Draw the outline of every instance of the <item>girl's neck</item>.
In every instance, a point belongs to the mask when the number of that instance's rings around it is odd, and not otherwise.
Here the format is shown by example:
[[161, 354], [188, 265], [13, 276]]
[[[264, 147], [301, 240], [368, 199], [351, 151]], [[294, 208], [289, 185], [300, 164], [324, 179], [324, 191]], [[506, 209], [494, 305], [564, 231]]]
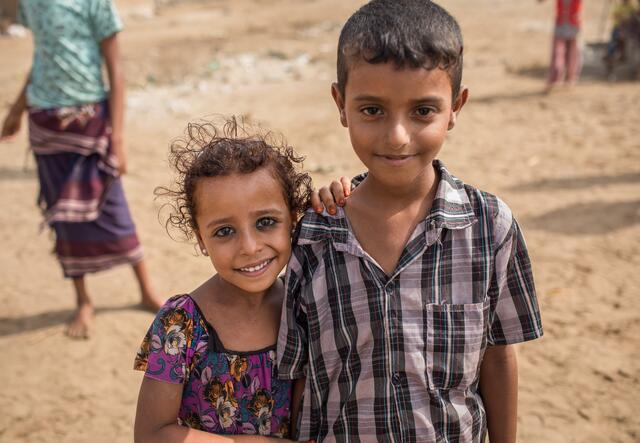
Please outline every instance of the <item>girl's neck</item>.
[[266, 290], [258, 293], [250, 292], [245, 291], [221, 278], [216, 273], [209, 281], [209, 291], [215, 298], [218, 302], [227, 306], [233, 306], [250, 310], [256, 310], [261, 309], [265, 302], [267, 302], [273, 286]]

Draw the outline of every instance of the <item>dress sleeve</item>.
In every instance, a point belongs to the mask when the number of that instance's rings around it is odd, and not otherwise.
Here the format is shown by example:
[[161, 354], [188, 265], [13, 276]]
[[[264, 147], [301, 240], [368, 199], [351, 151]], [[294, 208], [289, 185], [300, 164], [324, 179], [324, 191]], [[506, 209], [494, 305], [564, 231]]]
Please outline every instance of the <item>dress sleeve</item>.
[[278, 368], [278, 378], [291, 380], [304, 377], [308, 358], [308, 350], [307, 317], [302, 298], [302, 291], [305, 283], [302, 270], [305, 264], [303, 247], [294, 246], [292, 254], [287, 269], [285, 280], [285, 297], [280, 326], [277, 346]]
[[490, 311], [489, 315], [490, 327], [488, 339], [488, 345], [504, 345], [527, 341], [543, 336], [541, 320], [530, 262], [525, 241], [517, 221], [512, 216], [510, 210], [502, 203], [507, 210], [498, 215], [498, 223], [502, 222], [506, 232], [504, 239], [498, 247], [495, 257], [495, 273], [489, 290], [490, 300]]
[[179, 303], [179, 299], [174, 297], [166, 302], [157, 315], [144, 338], [134, 362], [134, 370], [145, 371], [145, 376], [156, 380], [177, 384], [183, 383], [188, 369], [187, 353], [190, 348], [193, 336], [194, 324], [193, 312], [188, 310]]
[[90, 21], [94, 36], [96, 41], [100, 42], [106, 38], [122, 30], [123, 26], [122, 22], [114, 5], [112, 0], [92, 0], [90, 4], [89, 15]]

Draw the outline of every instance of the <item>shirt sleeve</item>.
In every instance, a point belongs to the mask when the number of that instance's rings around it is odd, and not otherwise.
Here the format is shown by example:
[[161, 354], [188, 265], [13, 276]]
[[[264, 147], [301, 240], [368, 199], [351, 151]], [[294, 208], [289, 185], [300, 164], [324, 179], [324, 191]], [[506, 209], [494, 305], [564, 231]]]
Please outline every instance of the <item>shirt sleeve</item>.
[[175, 299], [170, 299], [160, 310], [145, 336], [134, 361], [134, 369], [146, 372], [144, 376], [157, 380], [180, 385], [184, 382], [187, 368], [187, 352], [189, 344], [192, 340], [193, 330], [193, 314], [175, 303]]
[[488, 339], [488, 345], [506, 345], [531, 340], [542, 336], [543, 332], [530, 261], [525, 241], [517, 221], [513, 218], [506, 205], [502, 204], [507, 209], [498, 215], [498, 224], [502, 222], [508, 230], [495, 255], [495, 273], [489, 290], [490, 300], [490, 311], [489, 315], [490, 327]]
[[100, 42], [106, 38], [122, 30], [123, 26], [122, 22], [114, 5], [112, 0], [92, 0], [89, 12], [89, 16], [92, 29], [96, 41]]
[[29, 28], [30, 27], [27, 16], [24, 4], [24, 1], [18, 1], [18, 7], [16, 21], [21, 25], [27, 28]]
[[303, 247], [294, 246], [291, 258], [288, 265], [285, 280], [285, 299], [282, 313], [277, 345], [278, 367], [278, 378], [292, 380], [304, 377], [308, 360], [308, 350], [307, 317], [302, 298], [303, 289], [305, 284], [302, 270], [305, 264]]

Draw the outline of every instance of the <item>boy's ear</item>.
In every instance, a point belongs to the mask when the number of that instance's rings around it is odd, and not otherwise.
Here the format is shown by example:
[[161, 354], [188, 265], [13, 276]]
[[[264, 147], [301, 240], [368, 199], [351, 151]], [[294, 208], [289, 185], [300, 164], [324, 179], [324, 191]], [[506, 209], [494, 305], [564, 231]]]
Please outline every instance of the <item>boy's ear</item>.
[[456, 123], [458, 115], [465, 103], [467, 102], [469, 94], [469, 90], [466, 86], [462, 85], [460, 90], [457, 96], [452, 105], [451, 113], [449, 122], [448, 126], [448, 130], [453, 129]]
[[340, 121], [343, 127], [348, 127], [345, 110], [344, 98], [340, 92], [339, 87], [338, 89], [338, 84], [334, 82], [331, 86], [331, 93], [334, 100], [338, 109], [340, 117]]

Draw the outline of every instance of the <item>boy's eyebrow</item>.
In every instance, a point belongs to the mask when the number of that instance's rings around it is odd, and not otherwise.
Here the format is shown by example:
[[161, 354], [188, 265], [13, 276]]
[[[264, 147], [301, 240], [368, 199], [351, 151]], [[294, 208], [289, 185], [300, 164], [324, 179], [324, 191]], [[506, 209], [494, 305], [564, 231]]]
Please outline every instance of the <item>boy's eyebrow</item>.
[[[436, 105], [440, 105], [444, 104], [444, 99], [439, 96], [426, 96], [411, 100], [411, 103], [414, 105], [427, 103]], [[359, 102], [382, 102], [386, 101], [384, 98], [372, 95], [359, 95], [354, 97], [354, 101]]]
[[423, 97], [412, 100], [412, 103], [417, 105], [418, 104], [422, 104], [426, 103], [438, 105], [443, 105], [445, 101], [442, 97], [438, 96], [426, 96], [424, 97]]
[[[266, 215], [277, 215], [282, 216], [282, 211], [276, 208], [267, 208], [253, 211], [249, 214], [254, 217], [260, 217]], [[224, 217], [226, 218], [215, 219], [210, 221], [206, 226], [208, 228], [212, 227], [212, 226], [224, 224], [232, 222], [234, 220], [233, 217]]]

